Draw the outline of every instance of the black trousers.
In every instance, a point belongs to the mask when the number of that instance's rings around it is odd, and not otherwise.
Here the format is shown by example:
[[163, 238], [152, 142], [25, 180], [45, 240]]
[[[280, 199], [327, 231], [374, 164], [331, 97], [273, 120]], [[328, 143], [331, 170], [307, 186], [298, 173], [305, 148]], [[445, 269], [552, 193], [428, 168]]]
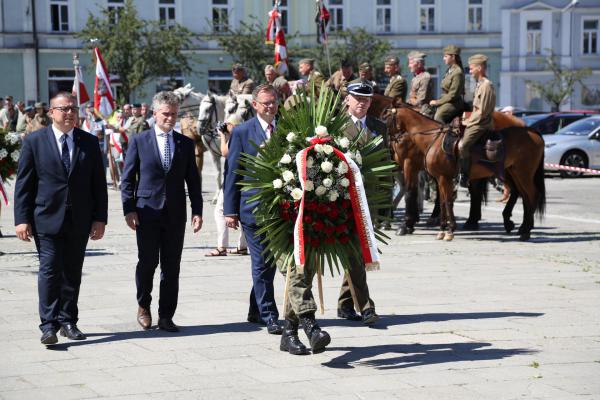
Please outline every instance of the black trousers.
[[34, 239], [37, 249], [40, 263], [38, 279], [39, 312], [41, 323], [39, 327], [43, 332], [49, 329], [58, 329], [61, 324], [78, 322], [78, 309], [77, 305], [80, 287], [84, 257], [89, 235], [89, 230], [75, 229], [72, 220], [71, 212], [67, 211], [60, 231], [56, 234], [51, 235], [39, 233], [34, 233]]
[[138, 250], [138, 260], [136, 271], [137, 302], [140, 306], [149, 309], [151, 305], [154, 273], [159, 263], [161, 272], [160, 277], [159, 310], [158, 310], [159, 318], [172, 318], [176, 310], [178, 299], [180, 264], [185, 232], [185, 221], [171, 221], [165, 209], [155, 217], [144, 218], [139, 211], [140, 223], [136, 230]]

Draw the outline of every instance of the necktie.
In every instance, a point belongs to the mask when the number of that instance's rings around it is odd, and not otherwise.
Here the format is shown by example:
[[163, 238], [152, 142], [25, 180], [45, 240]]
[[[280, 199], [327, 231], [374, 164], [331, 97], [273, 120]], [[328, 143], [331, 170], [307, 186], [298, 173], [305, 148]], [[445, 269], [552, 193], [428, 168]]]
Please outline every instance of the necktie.
[[169, 136], [166, 132], [160, 135], [163, 136], [165, 140], [164, 141], [164, 145], [163, 150], [164, 148], [163, 163], [163, 168], [165, 171], [169, 171], [170, 166], [171, 158], [170, 160], [171, 154]]
[[69, 150], [68, 146], [67, 141], [68, 136], [65, 134], [63, 134], [60, 139], [62, 143], [61, 160], [66, 173], [68, 174], [70, 170], [71, 162], [69, 154]]
[[361, 132], [363, 129], [362, 121], [361, 120], [357, 120], [355, 123], [355, 125], [358, 131]]
[[270, 122], [267, 127], [266, 132], [267, 139], [269, 139], [270, 138], [273, 131], [273, 127], [274, 128], [272, 124]]

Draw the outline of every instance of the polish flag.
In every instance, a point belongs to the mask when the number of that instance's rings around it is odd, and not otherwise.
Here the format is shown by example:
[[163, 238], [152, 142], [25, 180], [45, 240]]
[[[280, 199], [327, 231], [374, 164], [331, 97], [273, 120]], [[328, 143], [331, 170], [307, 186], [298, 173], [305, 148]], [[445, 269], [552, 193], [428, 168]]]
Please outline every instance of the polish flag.
[[281, 21], [281, 15], [276, 4], [276, 6], [268, 13], [269, 18], [266, 35], [266, 44], [275, 44], [274, 65], [279, 74], [284, 74], [288, 69], [288, 61], [285, 37], [284, 36], [284, 32]]
[[94, 48], [94, 52], [96, 57], [96, 74], [94, 90], [94, 109], [105, 118], [112, 114], [115, 108], [115, 104], [112, 95], [109, 76], [103, 59], [98, 48]]
[[90, 98], [83, 80], [82, 76], [81, 67], [77, 65], [74, 67], [75, 71], [75, 77], [72, 90], [72, 95], [77, 97], [77, 103], [80, 108], [80, 116], [85, 117], [85, 111], [82, 106], [90, 100]]

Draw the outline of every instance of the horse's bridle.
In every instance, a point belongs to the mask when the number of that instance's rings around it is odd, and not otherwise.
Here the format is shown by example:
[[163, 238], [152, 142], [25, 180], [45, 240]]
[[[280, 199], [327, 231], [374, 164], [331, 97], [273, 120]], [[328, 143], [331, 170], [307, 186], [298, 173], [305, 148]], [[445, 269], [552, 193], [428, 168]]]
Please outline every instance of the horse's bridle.
[[199, 133], [202, 135], [209, 134], [213, 131], [215, 127], [210, 123], [214, 121], [216, 123], [218, 119], [216, 107], [216, 102], [215, 98], [211, 96], [209, 99], [209, 103], [211, 104], [211, 110], [207, 119], [198, 120], [200, 124], [199, 129]]

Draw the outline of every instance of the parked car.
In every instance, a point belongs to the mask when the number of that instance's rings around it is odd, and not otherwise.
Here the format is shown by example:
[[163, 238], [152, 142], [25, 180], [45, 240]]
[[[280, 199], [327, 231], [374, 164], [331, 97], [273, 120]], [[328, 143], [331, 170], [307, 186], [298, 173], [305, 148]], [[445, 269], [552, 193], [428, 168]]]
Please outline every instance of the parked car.
[[577, 112], [555, 112], [553, 113], [540, 114], [534, 115], [530, 115], [522, 117], [528, 127], [532, 128], [544, 135], [547, 134], [552, 134], [556, 132], [560, 129], [572, 123], [581, 119], [593, 115], [589, 113]]
[[[554, 134], [550, 135], [544, 135], [545, 145], [545, 163], [585, 168], [600, 169], [600, 115], [595, 115], [575, 122], [561, 129]], [[562, 177], [573, 177], [582, 175], [582, 172], [559, 170]], [[545, 167], [549, 170], [556, 170], [556, 168]]]

